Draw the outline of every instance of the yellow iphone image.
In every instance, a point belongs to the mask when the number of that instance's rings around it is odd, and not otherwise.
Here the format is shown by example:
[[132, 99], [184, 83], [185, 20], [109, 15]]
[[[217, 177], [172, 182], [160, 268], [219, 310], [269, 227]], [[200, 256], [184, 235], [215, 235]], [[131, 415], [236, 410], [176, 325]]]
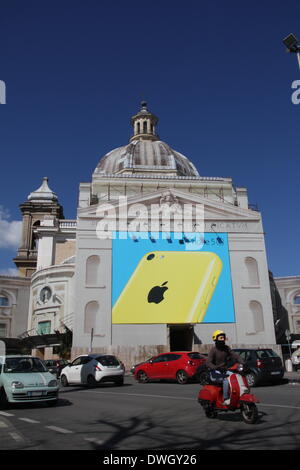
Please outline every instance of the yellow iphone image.
[[112, 316], [112, 324], [187, 323], [197, 323], [202, 322], [219, 279], [222, 269], [222, 262], [219, 256], [211, 252], [179, 251], [154, 251], [145, 254], [142, 258], [113, 307]]

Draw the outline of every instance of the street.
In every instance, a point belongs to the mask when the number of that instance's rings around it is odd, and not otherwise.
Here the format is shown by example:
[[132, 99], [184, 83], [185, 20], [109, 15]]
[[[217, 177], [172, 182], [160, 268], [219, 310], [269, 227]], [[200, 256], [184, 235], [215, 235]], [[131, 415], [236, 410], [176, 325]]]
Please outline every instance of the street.
[[197, 400], [197, 395], [200, 385], [195, 383], [180, 385], [176, 383], [155, 383], [137, 384], [131, 376], [127, 376], [123, 387], [106, 384], [98, 388], [70, 387], [61, 389], [59, 404], [54, 409], [41, 404], [16, 405], [6, 410], [0, 410], [0, 446], [1, 450], [28, 449], [129, 450], [145, 449], [152, 450], [172, 450], [237, 449], [241, 450], [260, 449], [300, 449], [300, 385], [285, 384], [258, 387], [251, 390], [262, 401], [258, 405], [260, 420], [256, 425], [247, 425], [241, 419], [240, 412], [220, 414], [217, 419], [207, 419]]

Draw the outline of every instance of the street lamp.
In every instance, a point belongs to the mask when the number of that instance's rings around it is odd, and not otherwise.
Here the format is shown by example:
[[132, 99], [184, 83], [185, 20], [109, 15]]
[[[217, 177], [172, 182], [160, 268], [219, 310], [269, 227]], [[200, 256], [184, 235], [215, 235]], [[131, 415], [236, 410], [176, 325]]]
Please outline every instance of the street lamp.
[[291, 33], [285, 38], [283, 40], [284, 45], [287, 47], [287, 52], [297, 53], [300, 52], [300, 45], [298, 40], [295, 35]]
[[294, 34], [292, 33], [290, 33], [287, 37], [283, 39], [283, 42], [287, 49], [287, 52], [295, 53], [297, 54], [297, 58], [299, 67], [300, 70], [300, 44], [298, 40]]

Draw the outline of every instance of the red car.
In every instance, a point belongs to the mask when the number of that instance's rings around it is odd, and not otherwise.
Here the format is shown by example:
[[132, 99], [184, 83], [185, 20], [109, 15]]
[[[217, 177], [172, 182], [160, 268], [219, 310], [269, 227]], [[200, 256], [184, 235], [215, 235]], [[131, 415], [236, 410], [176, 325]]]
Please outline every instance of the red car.
[[180, 384], [186, 384], [190, 379], [194, 379], [196, 375], [198, 367], [206, 361], [206, 357], [201, 355], [199, 352], [170, 352], [166, 353], [163, 353], [139, 364], [135, 365], [132, 371], [136, 380], [137, 380], [141, 383], [145, 383], [153, 379], [164, 379], [175, 380]]

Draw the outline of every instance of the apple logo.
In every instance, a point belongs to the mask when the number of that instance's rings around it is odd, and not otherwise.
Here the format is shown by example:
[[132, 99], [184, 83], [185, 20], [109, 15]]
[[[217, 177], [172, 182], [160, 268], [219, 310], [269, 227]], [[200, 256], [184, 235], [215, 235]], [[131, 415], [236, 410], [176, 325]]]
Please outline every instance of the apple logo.
[[148, 302], [151, 303], [155, 303], [157, 304], [164, 300], [164, 292], [169, 288], [164, 285], [166, 285], [168, 281], [166, 281], [160, 286], [155, 286], [149, 291], [148, 296]]

